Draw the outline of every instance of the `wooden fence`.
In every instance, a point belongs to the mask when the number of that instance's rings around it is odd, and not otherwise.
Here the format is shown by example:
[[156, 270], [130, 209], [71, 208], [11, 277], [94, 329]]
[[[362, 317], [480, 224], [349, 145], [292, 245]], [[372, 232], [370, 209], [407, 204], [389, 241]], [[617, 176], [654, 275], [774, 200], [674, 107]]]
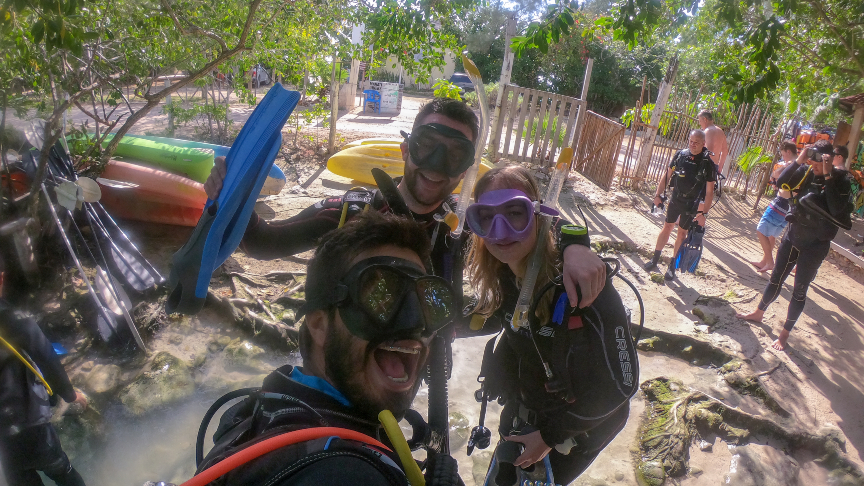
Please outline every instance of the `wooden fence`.
[[575, 157], [573, 167], [587, 178], [605, 190], [610, 190], [616, 172], [618, 157], [624, 136], [624, 126], [591, 111], [587, 111]]
[[648, 169], [644, 178], [636, 177], [639, 150], [637, 148], [637, 140], [641, 148], [642, 137], [649, 126], [648, 121], [641, 118], [643, 103], [641, 99], [637, 105], [621, 173], [621, 184], [636, 187], [645, 182], [659, 183], [676, 152], [688, 147], [689, 132], [699, 127], [692, 108], [693, 104], [688, 95], [671, 96], [657, 126], [658, 131], [652, 151]]
[[[715, 113], [715, 120], [724, 119], [730, 124], [722, 127], [726, 133], [729, 152], [726, 157], [727, 173], [725, 187], [741, 191], [744, 196], [751, 192], [757, 194], [756, 205], [766, 188], [772, 167], [777, 158], [781, 135], [779, 131], [773, 130], [773, 118], [764, 108], [754, 104], [742, 104], [733, 112]], [[643, 87], [643, 96], [637, 104], [621, 170], [621, 185], [636, 188], [646, 182], [655, 184], [659, 183], [676, 151], [686, 148], [690, 131], [699, 128], [696, 116], [700, 109], [718, 109], [713, 106], [698, 106], [699, 95], [692, 99], [688, 94], [671, 95], [658, 125], [658, 134], [652, 151], [648, 172], [644, 178], [638, 178], [635, 173], [642, 135], [649, 125], [641, 116], [645, 99]], [[770, 157], [771, 161], [754, 165], [745, 172], [739, 164], [742, 157], [748, 150]]]
[[528, 162], [545, 166], [553, 166], [558, 151], [563, 147], [569, 146], [574, 134], [578, 111], [584, 109], [585, 101], [579, 99], [506, 84], [502, 100], [501, 112], [490, 138], [491, 160], [496, 161], [502, 158], [519, 162]]

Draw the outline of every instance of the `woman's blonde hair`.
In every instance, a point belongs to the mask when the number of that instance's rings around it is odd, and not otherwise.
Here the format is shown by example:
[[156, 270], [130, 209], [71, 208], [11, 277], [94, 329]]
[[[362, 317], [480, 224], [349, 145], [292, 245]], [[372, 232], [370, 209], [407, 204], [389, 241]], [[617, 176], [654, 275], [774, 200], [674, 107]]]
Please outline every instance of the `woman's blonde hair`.
[[[468, 260], [469, 280], [478, 300], [473, 313], [488, 317], [502, 305], [501, 281], [502, 272], [507, 266], [489, 253], [482, 238], [472, 234]], [[537, 182], [528, 170], [517, 165], [492, 168], [477, 181], [474, 192], [475, 201], [493, 185], [503, 188], [517, 189], [523, 192], [532, 200], [538, 200], [540, 192]], [[546, 261], [538, 277], [535, 287], [535, 293], [558, 275], [558, 250], [552, 234], [546, 239]], [[537, 312], [541, 320], [548, 317], [549, 305], [540, 305]], [[539, 232], [540, 227], [535, 218], [535, 231]], [[551, 291], [545, 299], [552, 299]], [[523, 266], [527, 264], [529, 258], [526, 257]], [[542, 240], [538, 233], [538, 242]]]

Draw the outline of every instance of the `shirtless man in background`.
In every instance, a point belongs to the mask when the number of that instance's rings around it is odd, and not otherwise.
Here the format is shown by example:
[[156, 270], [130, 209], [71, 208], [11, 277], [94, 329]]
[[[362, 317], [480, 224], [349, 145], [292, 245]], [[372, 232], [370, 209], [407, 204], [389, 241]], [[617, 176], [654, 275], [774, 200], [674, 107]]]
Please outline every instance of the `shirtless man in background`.
[[726, 175], [724, 168], [728, 153], [728, 144], [726, 136], [722, 129], [714, 125], [713, 113], [708, 110], [703, 110], [698, 114], [697, 119], [701, 129], [705, 132], [706, 140], [705, 144], [709, 151], [714, 152], [711, 156], [712, 161], [717, 165], [721, 174]]

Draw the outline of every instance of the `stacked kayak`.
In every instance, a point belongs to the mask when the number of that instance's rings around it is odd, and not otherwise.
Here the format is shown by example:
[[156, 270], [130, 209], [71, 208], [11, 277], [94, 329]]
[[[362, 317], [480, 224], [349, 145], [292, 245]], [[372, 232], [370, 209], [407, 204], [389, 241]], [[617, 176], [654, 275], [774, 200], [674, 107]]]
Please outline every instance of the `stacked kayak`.
[[[131, 136], [126, 135], [120, 145], [125, 143], [127, 139], [131, 139], [136, 138], [170, 146], [192, 149], [212, 150], [215, 157], [226, 157], [231, 147], [201, 142], [153, 136], [143, 136], [139, 135]], [[279, 167], [274, 164], [271, 168], [260, 195], [275, 195], [280, 193], [286, 182], [286, 178], [283, 171]], [[201, 180], [194, 177], [190, 178], [199, 182], [204, 183], [213, 165], [212, 159], [207, 168], [207, 172]], [[168, 168], [169, 171], [176, 172]]]
[[207, 200], [202, 184], [181, 176], [154, 168], [117, 160], [111, 160], [102, 175], [97, 181], [102, 191], [101, 202], [111, 214], [121, 218], [139, 221], [193, 227], [197, 224]]
[[[214, 165], [214, 156], [226, 156], [231, 148], [214, 144], [152, 136], [127, 136], [119, 142], [116, 152], [117, 160], [111, 160], [99, 180], [103, 195], [103, 203], [114, 215], [126, 219], [156, 223], [195, 227], [208, 200], [202, 186]], [[259, 195], [278, 195], [286, 183], [285, 175], [277, 166], [272, 165]], [[111, 140], [112, 135], [108, 135], [106, 142]]]
[[[125, 136], [118, 145], [114, 155], [143, 163], [193, 180], [202, 183], [206, 181], [214, 162], [214, 150], [206, 148], [194, 147], [184, 147], [138, 137]], [[110, 141], [113, 136], [109, 134], [106, 138], [106, 142]]]
[[[401, 140], [368, 139], [356, 141], [346, 145], [346, 148], [330, 157], [327, 163], [327, 169], [332, 173], [358, 181], [365, 184], [376, 184], [371, 172], [372, 168], [379, 168], [392, 177], [402, 176], [404, 172], [404, 163], [400, 146]], [[493, 167], [484, 160], [480, 167], [478, 178]], [[461, 192], [462, 182], [454, 190], [455, 194]]]

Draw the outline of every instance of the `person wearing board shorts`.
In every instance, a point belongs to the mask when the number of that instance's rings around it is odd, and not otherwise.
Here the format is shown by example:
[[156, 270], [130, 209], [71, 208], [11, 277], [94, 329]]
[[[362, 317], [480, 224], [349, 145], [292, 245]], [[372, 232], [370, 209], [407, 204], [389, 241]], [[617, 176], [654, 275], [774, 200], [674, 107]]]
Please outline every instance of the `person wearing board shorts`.
[[781, 236], [787, 225], [786, 216], [790, 212], [789, 190], [776, 185], [776, 180], [789, 164], [796, 165], [797, 148], [794, 143], [786, 142], [781, 147], [782, 161], [775, 166], [769, 182], [777, 188], [777, 195], [769, 204], [757, 225], [757, 234], [763, 253], [762, 259], [758, 261], [751, 261], [750, 264], [754, 266], [759, 273], [770, 271], [774, 268], [773, 252], [776, 239]]

